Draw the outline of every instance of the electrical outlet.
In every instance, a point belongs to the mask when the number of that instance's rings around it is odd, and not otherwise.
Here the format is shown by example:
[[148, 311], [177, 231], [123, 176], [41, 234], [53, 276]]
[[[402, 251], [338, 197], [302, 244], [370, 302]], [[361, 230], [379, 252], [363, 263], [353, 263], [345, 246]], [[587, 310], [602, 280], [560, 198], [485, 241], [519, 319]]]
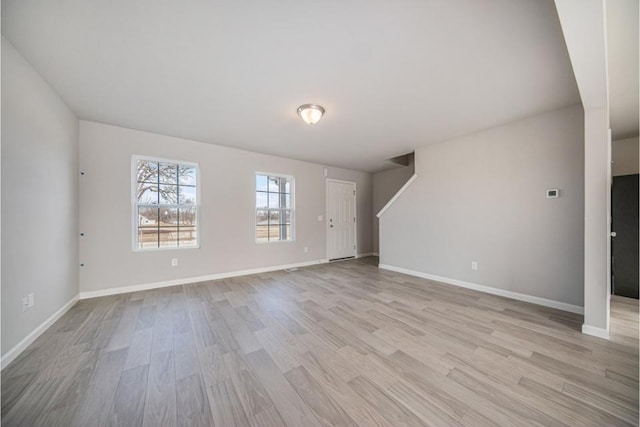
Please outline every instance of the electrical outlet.
[[478, 270], [478, 263], [477, 261], [473, 261], [471, 264], [472, 271], [473, 270]]
[[309, 249], [306, 245], [303, 250], [305, 252], [303, 253], [308, 253]]
[[29, 310], [29, 300], [26, 296], [22, 298], [22, 311], [25, 312], [28, 310]]
[[178, 265], [178, 259], [176, 258], [172, 258], [171, 261], [171, 266], [173, 267], [177, 267]]
[[30, 310], [34, 305], [35, 303], [35, 296], [33, 292], [28, 294], [28, 306]]

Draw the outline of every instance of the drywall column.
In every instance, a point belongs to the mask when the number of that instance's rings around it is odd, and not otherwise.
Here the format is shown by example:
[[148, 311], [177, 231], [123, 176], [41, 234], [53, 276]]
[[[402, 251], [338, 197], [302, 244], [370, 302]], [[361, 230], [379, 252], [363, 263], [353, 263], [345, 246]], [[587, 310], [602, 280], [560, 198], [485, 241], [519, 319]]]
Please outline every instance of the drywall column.
[[585, 116], [585, 182], [584, 277], [584, 316], [583, 333], [605, 338], [609, 337], [610, 277], [610, 217], [611, 145], [609, 139], [609, 104], [607, 66], [605, 0], [555, 0], [557, 10], [583, 105]]
[[585, 266], [585, 285], [584, 302], [585, 314], [583, 328], [584, 333], [608, 339], [610, 302], [610, 219], [610, 199], [611, 177], [610, 165], [611, 153], [610, 144], [608, 140], [608, 121], [609, 114], [606, 109], [593, 109], [585, 111], [585, 248], [584, 252]]

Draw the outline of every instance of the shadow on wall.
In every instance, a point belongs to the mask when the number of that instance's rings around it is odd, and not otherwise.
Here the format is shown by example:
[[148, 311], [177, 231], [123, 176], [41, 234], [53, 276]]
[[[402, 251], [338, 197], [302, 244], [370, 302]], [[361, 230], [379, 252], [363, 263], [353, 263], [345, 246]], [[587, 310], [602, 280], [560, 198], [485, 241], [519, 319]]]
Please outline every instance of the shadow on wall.
[[393, 164], [391, 169], [374, 174], [372, 179], [373, 191], [372, 199], [373, 225], [373, 249], [375, 254], [379, 253], [379, 219], [375, 216], [413, 175], [415, 170], [414, 153], [412, 152], [406, 154], [394, 157], [387, 160]]

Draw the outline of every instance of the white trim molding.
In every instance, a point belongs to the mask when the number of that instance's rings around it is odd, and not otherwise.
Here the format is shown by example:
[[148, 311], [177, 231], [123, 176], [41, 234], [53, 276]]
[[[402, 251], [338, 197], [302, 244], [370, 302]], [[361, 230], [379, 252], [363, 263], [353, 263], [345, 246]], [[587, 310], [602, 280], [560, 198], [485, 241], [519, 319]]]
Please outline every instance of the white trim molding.
[[366, 252], [368, 253], [363, 253], [356, 255], [356, 259], [365, 257], [374, 256], [374, 253], [372, 252]]
[[373, 256], [373, 252], [367, 252], [369, 253], [364, 253], [358, 254], [354, 257], [348, 257], [331, 260], [329, 261], [330, 263], [339, 262], [350, 261], [356, 259]]
[[584, 314], [583, 307], [553, 300], [505, 290], [449, 278], [429, 274], [398, 267], [383, 264], [379, 264], [379, 268], [422, 278], [473, 290], [517, 300], [535, 304], [578, 314]]
[[585, 324], [583, 324], [582, 327], [582, 333], [586, 335], [594, 336], [600, 338], [608, 340], [609, 338], [609, 331], [605, 329]]
[[206, 281], [249, 275], [283, 270], [327, 263], [326, 259], [315, 260], [291, 264], [265, 267], [229, 272], [193, 277], [184, 278], [152, 283], [124, 286], [93, 291], [80, 292], [79, 299], [85, 299], [111, 295], [141, 291], [166, 287], [196, 283]]
[[79, 299], [79, 295], [76, 295], [56, 312], [48, 318], [12, 348], [2, 355], [0, 364], [2, 370], [7, 366], [45, 331], [65, 314]]
[[385, 205], [377, 214], [376, 216], [379, 218], [383, 215], [386, 210], [393, 204], [408, 187], [417, 179], [418, 175], [414, 173], [409, 179], [398, 191]]

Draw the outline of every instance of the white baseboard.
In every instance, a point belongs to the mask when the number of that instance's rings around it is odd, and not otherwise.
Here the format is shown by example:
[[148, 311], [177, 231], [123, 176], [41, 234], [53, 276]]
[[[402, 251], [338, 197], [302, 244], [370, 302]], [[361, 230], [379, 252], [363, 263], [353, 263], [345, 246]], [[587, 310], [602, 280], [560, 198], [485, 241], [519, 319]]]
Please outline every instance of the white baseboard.
[[388, 265], [379, 264], [379, 268], [422, 278], [487, 293], [539, 305], [570, 312], [583, 315], [584, 311], [583, 307], [566, 303], [529, 295], [500, 289], [487, 286], [439, 276]]
[[262, 273], [321, 264], [329, 262], [325, 259], [315, 260], [291, 264], [258, 268], [200, 276], [177, 279], [159, 282], [110, 288], [94, 291], [80, 292], [79, 299], [85, 299], [111, 295], [141, 291], [153, 289], [194, 283], [228, 278]]
[[377, 252], [373, 252], [372, 255], [375, 256], [379, 257], [379, 253]]
[[600, 338], [607, 339], [608, 341], [609, 337], [609, 331], [603, 328], [595, 327], [590, 325], [584, 324], [582, 326], [582, 333], [588, 335], [594, 336]]
[[356, 258], [360, 258], [372, 256], [375, 254], [372, 252], [366, 252], [368, 253], [364, 253], [358, 254], [357, 253]]
[[2, 355], [0, 364], [2, 370], [7, 366], [21, 353], [41, 335], [45, 331], [54, 323], [64, 315], [79, 299], [79, 295], [76, 295], [62, 307], [37, 327], [16, 345], [4, 354]]

